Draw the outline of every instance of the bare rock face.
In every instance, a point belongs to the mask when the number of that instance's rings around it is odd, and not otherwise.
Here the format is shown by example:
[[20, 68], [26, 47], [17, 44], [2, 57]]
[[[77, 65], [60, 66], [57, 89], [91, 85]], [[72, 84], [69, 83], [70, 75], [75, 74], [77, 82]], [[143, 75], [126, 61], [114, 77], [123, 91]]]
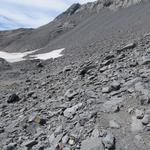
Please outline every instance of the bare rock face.
[[72, 5], [63, 13], [56, 18], [57, 19], [63, 18], [67, 16], [72, 16], [70, 15], [76, 14], [82, 12], [98, 12], [102, 9], [104, 8], [108, 8], [112, 10], [118, 10], [120, 8], [125, 8], [139, 3], [148, 2], [148, 0], [98, 0], [94, 2], [90, 2], [86, 4], [81, 5], [78, 3], [76, 3]]
[[120, 8], [125, 8], [130, 6], [133, 5], [143, 2], [148, 2], [148, 0], [99, 0], [97, 1], [99, 5], [100, 4], [104, 6], [102, 7], [107, 7], [111, 9], [116, 10]]
[[[80, 8], [79, 6], [77, 7], [77, 4], [72, 5], [72, 7], [70, 10], [69, 8], [68, 11], [66, 13], [70, 12], [69, 13], [70, 15], [74, 13], [71, 13], [72, 11], [75, 13], [86, 11], [91, 12], [91, 11], [98, 12], [102, 9], [104, 8], [108, 8], [112, 10], [117, 10], [121, 8], [125, 8], [139, 3], [148, 2], [148, 0], [98, 0], [94, 2], [90, 2], [86, 4], [80, 5]], [[75, 9], [71, 9], [73, 8], [78, 8], [74, 11], [73, 10]]]

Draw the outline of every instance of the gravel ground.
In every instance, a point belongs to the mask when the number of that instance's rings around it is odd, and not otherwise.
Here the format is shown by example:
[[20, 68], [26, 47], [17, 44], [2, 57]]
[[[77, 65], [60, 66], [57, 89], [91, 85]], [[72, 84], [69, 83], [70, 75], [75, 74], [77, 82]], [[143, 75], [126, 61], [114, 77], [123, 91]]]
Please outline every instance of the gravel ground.
[[[146, 4], [141, 4], [118, 10], [114, 12], [104, 9], [98, 14], [93, 11], [91, 16], [87, 15], [90, 12], [86, 12], [80, 19], [78, 13], [73, 14], [72, 19], [78, 18], [78, 21], [74, 21], [77, 25], [55, 37], [46, 47], [41, 50], [43, 52], [56, 48], [67, 47], [62, 57], [45, 61], [37, 60], [29, 60], [16, 63], [9, 63], [0, 58], [0, 149], [5, 150], [100, 150], [149, 150], [150, 148], [150, 91], [150, 39], [149, 28], [150, 20], [149, 12], [150, 3]], [[6, 34], [14, 35], [14, 33], [20, 36], [20, 32], [24, 34], [23, 40], [26, 36], [26, 30], [21, 29], [14, 31], [0, 32], [4, 36], [0, 39], [7, 38]], [[12, 51], [16, 51], [13, 46], [19, 48], [23, 42], [21, 37], [21, 43], [15, 40], [16, 46], [13, 42], [6, 48], [12, 47]], [[48, 25], [35, 30], [27, 30], [31, 34], [37, 30], [40, 31]], [[59, 16], [55, 21], [64, 20], [64, 13], [63, 16]], [[79, 13], [83, 15], [83, 10]], [[21, 50], [25, 50], [25, 46]], [[5, 46], [1, 44], [1, 47]]]

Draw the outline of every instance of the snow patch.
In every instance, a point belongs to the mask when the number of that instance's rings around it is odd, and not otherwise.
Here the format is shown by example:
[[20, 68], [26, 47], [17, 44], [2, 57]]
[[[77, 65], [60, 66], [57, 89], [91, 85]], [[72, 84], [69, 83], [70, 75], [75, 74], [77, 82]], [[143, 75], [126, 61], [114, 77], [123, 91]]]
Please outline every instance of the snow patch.
[[24, 57], [35, 52], [35, 51], [26, 52], [20, 53], [11, 53], [0, 51], [0, 58], [2, 58], [11, 63], [16, 62], [22, 61], [27, 59], [24, 58]]
[[63, 56], [61, 53], [65, 48], [63, 48], [61, 49], [55, 50], [50, 52], [41, 54], [31, 55], [30, 58], [37, 59], [46, 60], [51, 58], [55, 59], [53, 58], [57, 58]]
[[[41, 54], [32, 54], [35, 52], [39, 50], [41, 49], [39, 49], [35, 50], [21, 53], [11, 53], [0, 51], [0, 58], [2, 58], [11, 63], [17, 62], [29, 59], [31, 60], [33, 59], [37, 59], [46, 60], [52, 58], [54, 59], [55, 58], [61, 57], [62, 56], [61, 52], [66, 48], [61, 48], [63, 49], [54, 50], [50, 52]], [[26, 57], [28, 58], [25, 58]]]

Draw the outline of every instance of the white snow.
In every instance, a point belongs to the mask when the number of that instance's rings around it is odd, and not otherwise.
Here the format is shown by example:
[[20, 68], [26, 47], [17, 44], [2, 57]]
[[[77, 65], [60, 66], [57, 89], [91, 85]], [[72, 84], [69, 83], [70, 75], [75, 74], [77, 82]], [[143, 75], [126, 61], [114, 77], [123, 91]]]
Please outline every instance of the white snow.
[[17, 62], [21, 61], [26, 60], [24, 57], [30, 54], [36, 52], [34, 51], [19, 53], [11, 53], [0, 51], [0, 58], [2, 58], [11, 63], [16, 62]]
[[30, 58], [38, 59], [45, 60], [52, 58], [54, 59], [55, 58], [61, 57], [62, 56], [61, 52], [66, 48], [61, 48], [63, 49], [54, 50], [50, 52], [41, 54], [31, 55], [30, 54]]
[[[2, 58], [11, 63], [16, 62], [17, 62], [29, 59], [37, 59], [46, 60], [52, 58], [57, 58], [62, 56], [61, 52], [66, 48], [62, 48], [62, 49], [53, 50], [53, 51], [46, 53], [40, 54], [36, 54], [34, 55], [33, 53], [41, 49], [38, 49], [31, 51], [20, 53], [11, 53], [0, 51], [0, 58]], [[24, 58], [27, 56], [28, 56], [28, 58]]]

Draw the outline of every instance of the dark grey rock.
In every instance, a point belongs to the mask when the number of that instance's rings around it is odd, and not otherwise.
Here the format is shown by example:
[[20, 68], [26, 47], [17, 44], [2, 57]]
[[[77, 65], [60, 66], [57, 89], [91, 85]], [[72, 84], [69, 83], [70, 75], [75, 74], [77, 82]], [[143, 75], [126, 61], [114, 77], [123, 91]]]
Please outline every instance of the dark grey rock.
[[7, 101], [9, 103], [14, 103], [19, 101], [20, 99], [18, 95], [17, 94], [13, 94], [11, 95], [10, 95]]
[[142, 119], [144, 116], [144, 111], [142, 110], [137, 109], [135, 110], [135, 114], [137, 118], [138, 119]]
[[15, 143], [9, 143], [6, 147], [5, 149], [8, 150], [17, 150], [16, 146], [18, 145]]
[[4, 128], [0, 128], [0, 134], [5, 132]]
[[34, 145], [38, 144], [39, 143], [35, 140], [30, 140], [23, 142], [22, 146], [23, 146], [27, 147], [31, 149]]
[[70, 65], [71, 66], [66, 66], [63, 68], [63, 72], [67, 72], [72, 70], [72, 66]]

